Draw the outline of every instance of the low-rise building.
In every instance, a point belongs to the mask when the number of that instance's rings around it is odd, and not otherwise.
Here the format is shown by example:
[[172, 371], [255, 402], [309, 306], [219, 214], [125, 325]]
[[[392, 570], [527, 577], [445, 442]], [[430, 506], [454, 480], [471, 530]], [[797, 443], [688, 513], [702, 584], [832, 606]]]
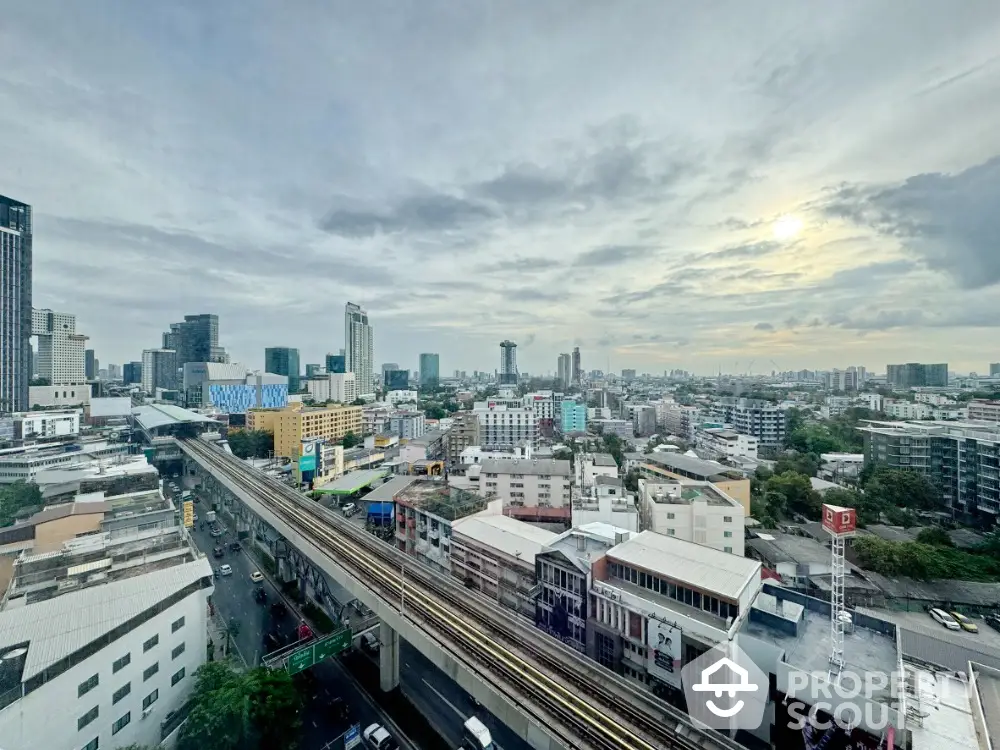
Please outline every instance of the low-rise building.
[[385, 401], [395, 408], [402, 404], [411, 404], [415, 406], [418, 402], [418, 391], [414, 390], [390, 390], [386, 392]]
[[640, 466], [640, 473], [648, 479], [656, 480], [663, 479], [690, 479], [713, 484], [723, 493], [736, 500], [743, 506], [745, 516], [750, 516], [750, 481], [743, 472], [718, 463], [679, 453], [662, 451], [644, 455], [645, 461]]
[[520, 507], [569, 508], [571, 496], [571, 470], [569, 461], [554, 459], [516, 459], [510, 460], [488, 459], [482, 462], [481, 491], [488, 497], [502, 498], [504, 506]]
[[493, 450], [489, 451], [483, 450], [481, 446], [473, 445], [464, 449], [461, 453], [458, 462], [460, 466], [467, 466], [481, 465], [483, 461], [490, 459], [505, 460], [532, 459], [535, 453], [529, 446], [507, 450]]
[[864, 454], [834, 453], [820, 454], [821, 465], [819, 474], [824, 478], [836, 480], [858, 477], [864, 465]]
[[480, 422], [477, 415], [468, 411], [454, 413], [452, 425], [447, 435], [446, 459], [449, 466], [453, 468], [461, 463], [461, 456], [468, 447], [480, 445]]
[[467, 586], [482, 592], [499, 603], [528, 618], [535, 619], [534, 589], [536, 582], [536, 555], [556, 538], [554, 533], [500, 514], [482, 512], [452, 522], [451, 551], [451, 574], [464, 581]]
[[884, 406], [884, 410], [887, 415], [901, 420], [924, 420], [930, 418], [934, 410], [932, 406], [928, 404], [919, 402], [913, 402], [902, 400], [887, 400]]
[[89, 384], [82, 383], [73, 385], [42, 385], [29, 387], [29, 405], [31, 409], [59, 407], [83, 407], [90, 403], [91, 389]]
[[709, 482], [684, 479], [669, 481], [639, 479], [639, 505], [641, 509], [644, 528], [660, 534], [711, 547], [722, 552], [744, 556], [745, 510], [740, 503]]
[[14, 428], [13, 439], [30, 441], [75, 436], [80, 434], [81, 409], [66, 411], [40, 411], [15, 414], [13, 418]]
[[417, 411], [399, 411], [391, 415], [389, 428], [391, 434], [397, 435], [402, 440], [410, 440], [423, 437], [426, 430], [424, 413]]
[[598, 476], [619, 477], [619, 468], [613, 456], [608, 453], [587, 453], [576, 456], [575, 465], [575, 478], [576, 484], [581, 494], [589, 494], [593, 487]]
[[560, 422], [561, 430], [564, 435], [575, 433], [585, 433], [587, 429], [588, 413], [586, 404], [582, 404], [572, 400], [563, 400], [560, 405]]
[[640, 515], [634, 499], [625, 491], [623, 481], [616, 477], [597, 476], [591, 494], [577, 496], [572, 501], [572, 526], [577, 527], [597, 523], [602, 523], [635, 532], [639, 532], [640, 522]]
[[602, 435], [615, 435], [624, 440], [630, 440], [635, 437], [634, 428], [632, 421], [619, 419], [594, 419], [590, 425]]
[[739, 457], [747, 457], [755, 459], [758, 457], [758, 438], [743, 434], [727, 428], [705, 427], [700, 427], [695, 430], [695, 440], [699, 455], [704, 454], [708, 459], [717, 460]]
[[1000, 401], [978, 399], [974, 399], [968, 403], [968, 419], [974, 421], [1000, 422]]
[[396, 531], [395, 536], [397, 548], [443, 572], [451, 573], [451, 523], [487, 509], [487, 501], [478, 495], [450, 486], [441, 479], [417, 479], [395, 494]]

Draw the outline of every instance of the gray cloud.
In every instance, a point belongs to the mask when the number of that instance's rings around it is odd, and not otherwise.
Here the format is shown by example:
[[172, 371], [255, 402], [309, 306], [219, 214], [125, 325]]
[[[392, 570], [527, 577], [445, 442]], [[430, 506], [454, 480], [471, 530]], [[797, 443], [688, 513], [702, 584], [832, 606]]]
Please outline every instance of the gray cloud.
[[1000, 283], [1000, 178], [1000, 156], [955, 174], [932, 173], [914, 176], [899, 184], [880, 188], [857, 185], [843, 185], [823, 207], [827, 215], [871, 227], [880, 233], [897, 239], [917, 258], [930, 268], [948, 273], [964, 288], [974, 289]]
[[495, 218], [497, 213], [487, 205], [427, 189], [424, 192], [406, 197], [391, 205], [384, 211], [335, 207], [324, 216], [319, 225], [325, 232], [350, 238], [368, 237], [379, 233], [388, 234], [399, 232], [430, 232], [451, 229]]
[[647, 258], [655, 252], [654, 248], [639, 246], [608, 246], [592, 249], [577, 256], [574, 264], [579, 267], [596, 267], [616, 265], [638, 259]]
[[770, 332], [773, 332], [775, 329], [773, 325], [765, 322], [761, 322], [754, 326], [754, 330]]

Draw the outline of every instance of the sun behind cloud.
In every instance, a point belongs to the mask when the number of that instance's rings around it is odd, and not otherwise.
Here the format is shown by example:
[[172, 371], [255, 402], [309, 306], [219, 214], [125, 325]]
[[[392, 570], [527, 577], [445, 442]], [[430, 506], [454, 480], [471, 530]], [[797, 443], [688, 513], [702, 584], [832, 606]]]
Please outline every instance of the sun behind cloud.
[[804, 222], [799, 217], [792, 215], [783, 215], [775, 221], [772, 228], [775, 238], [779, 240], [788, 240], [793, 238], [801, 232], [804, 226]]

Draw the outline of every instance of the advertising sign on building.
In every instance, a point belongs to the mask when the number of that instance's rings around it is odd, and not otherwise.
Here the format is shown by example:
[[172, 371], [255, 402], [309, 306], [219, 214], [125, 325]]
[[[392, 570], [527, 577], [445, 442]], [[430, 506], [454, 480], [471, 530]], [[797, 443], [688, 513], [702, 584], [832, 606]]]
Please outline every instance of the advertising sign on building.
[[299, 460], [299, 468], [300, 472], [316, 471], [317, 461], [316, 456], [317, 446], [316, 441], [302, 444], [302, 454]]
[[680, 656], [682, 631], [673, 625], [650, 618], [647, 622], [647, 669], [649, 673], [658, 679], [676, 688], [681, 688], [681, 669]]
[[184, 526], [187, 528], [192, 528], [194, 524], [194, 518], [193, 501], [189, 500], [183, 502], [183, 516]]

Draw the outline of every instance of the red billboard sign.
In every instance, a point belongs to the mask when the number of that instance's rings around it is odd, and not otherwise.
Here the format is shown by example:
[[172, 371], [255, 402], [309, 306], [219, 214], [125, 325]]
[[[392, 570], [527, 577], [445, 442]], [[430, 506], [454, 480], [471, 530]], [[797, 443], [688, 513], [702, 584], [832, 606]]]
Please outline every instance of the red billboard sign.
[[822, 525], [828, 532], [838, 535], [854, 533], [856, 529], [856, 517], [855, 510], [852, 508], [823, 504], [822, 509]]

